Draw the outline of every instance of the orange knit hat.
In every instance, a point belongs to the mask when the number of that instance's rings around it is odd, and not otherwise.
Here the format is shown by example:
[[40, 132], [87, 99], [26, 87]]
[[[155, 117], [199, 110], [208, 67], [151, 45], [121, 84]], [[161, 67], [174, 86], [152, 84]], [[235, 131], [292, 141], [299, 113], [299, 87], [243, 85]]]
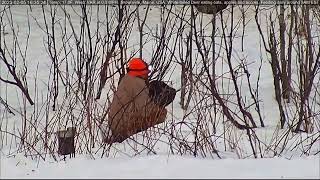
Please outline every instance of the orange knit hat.
[[147, 63], [140, 58], [133, 58], [129, 61], [128, 70], [128, 74], [134, 76], [144, 76], [148, 75], [149, 72]]

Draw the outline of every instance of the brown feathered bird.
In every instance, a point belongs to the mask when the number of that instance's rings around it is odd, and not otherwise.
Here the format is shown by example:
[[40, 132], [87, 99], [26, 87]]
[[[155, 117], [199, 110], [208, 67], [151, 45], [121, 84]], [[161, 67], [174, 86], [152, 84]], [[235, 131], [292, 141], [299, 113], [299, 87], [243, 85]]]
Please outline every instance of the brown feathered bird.
[[223, 3], [227, 0], [221, 0], [220, 3], [222, 4], [195, 4], [196, 9], [200, 12], [208, 14], [216, 14], [223, 10], [223, 9], [227, 8], [228, 5]]

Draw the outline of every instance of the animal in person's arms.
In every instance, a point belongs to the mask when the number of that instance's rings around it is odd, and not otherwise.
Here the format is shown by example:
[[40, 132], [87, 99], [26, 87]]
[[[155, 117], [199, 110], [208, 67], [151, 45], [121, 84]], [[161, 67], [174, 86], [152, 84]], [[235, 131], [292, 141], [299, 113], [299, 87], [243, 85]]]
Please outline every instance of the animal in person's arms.
[[176, 90], [168, 85], [162, 81], [156, 80], [149, 82], [149, 95], [154, 103], [158, 104], [160, 106], [167, 106], [171, 103], [172, 103], [174, 99], [176, 94]]
[[[134, 58], [129, 61], [129, 65], [127, 69], [128, 73], [121, 79], [112, 101], [108, 115], [107, 122], [101, 126], [102, 136], [104, 142], [110, 144], [116, 142], [122, 142], [131, 136], [142, 131], [144, 131], [151, 127], [164, 122], [166, 117], [167, 111], [164, 107], [169, 104], [169, 99], [163, 100], [155, 98], [158, 92], [154, 90], [154, 87], [160, 84], [161, 87], [166, 87], [164, 84], [155, 82], [150, 84], [152, 88], [150, 90], [147, 84], [148, 75], [150, 71], [147, 64], [140, 58]], [[169, 98], [172, 103], [175, 95], [175, 91], [174, 90], [174, 96], [172, 92]], [[164, 88], [168, 90], [169, 88]]]

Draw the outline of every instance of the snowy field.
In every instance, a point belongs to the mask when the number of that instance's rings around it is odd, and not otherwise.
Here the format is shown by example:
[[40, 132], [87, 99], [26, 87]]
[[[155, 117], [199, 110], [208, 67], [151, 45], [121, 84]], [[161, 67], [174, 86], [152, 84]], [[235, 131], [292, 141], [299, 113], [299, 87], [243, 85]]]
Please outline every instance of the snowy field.
[[87, 157], [81, 156], [71, 160], [58, 162], [51, 161], [43, 162], [34, 162], [22, 156], [18, 156], [14, 158], [1, 158], [1, 178], [62, 178], [77, 178], [81, 179], [90, 178], [187, 178], [229, 178], [233, 179], [242, 178], [261, 178], [266, 179], [271, 178], [282, 179], [280, 178], [315, 179], [319, 179], [319, 163], [320, 159], [319, 156], [312, 156], [304, 158], [295, 158], [290, 160], [283, 158], [270, 158], [253, 160], [249, 159], [238, 160], [234, 159], [227, 159], [219, 160], [205, 159], [189, 157], [158, 155], [153, 155], [149, 156], [137, 156], [133, 158], [105, 158], [93, 160]]
[[[111, 147], [108, 157], [101, 157], [99, 133], [95, 132], [97, 140], [94, 148], [88, 148], [88, 144], [84, 145], [84, 139], [87, 140], [87, 136], [77, 139], [78, 147], [75, 159], [67, 157], [65, 161], [54, 153], [56, 158], [53, 158], [36, 137], [43, 137], [43, 129], [48, 128], [52, 132], [57, 130], [54, 120], [58, 119], [60, 128], [60, 118], [70, 110], [73, 115], [79, 117], [83, 115], [81, 103], [72, 110], [62, 101], [72, 97], [59, 92], [58, 103], [59, 111], [52, 111], [45, 101], [49, 96], [49, 87], [52, 87], [52, 65], [45, 47], [46, 35], [43, 29], [44, 25], [41, 8], [35, 6], [32, 11], [28, 11], [31, 29], [28, 52], [26, 63], [28, 67], [27, 77], [30, 95], [36, 100], [34, 108], [22, 100], [21, 93], [16, 87], [0, 82], [0, 89], [1, 97], [6, 100], [17, 115], [9, 114], [1, 104], [0, 108], [1, 128], [1, 178], [309, 178], [320, 179], [320, 153], [319, 122], [315, 122], [315, 130], [312, 134], [286, 135], [287, 129], [279, 130], [279, 120], [278, 107], [275, 99], [272, 72], [266, 53], [262, 46], [258, 30], [254, 20], [253, 8], [246, 13], [248, 17], [244, 39], [245, 50], [241, 52], [241, 38], [234, 39], [235, 59], [245, 58], [249, 64], [248, 69], [251, 73], [251, 79], [260, 78], [259, 88], [262, 117], [267, 127], [259, 127], [254, 131], [263, 144], [256, 159], [254, 158], [246, 134], [231, 126], [227, 126], [228, 139], [224, 139], [226, 134], [222, 120], [216, 121], [219, 125], [213, 143], [219, 152], [221, 158], [216, 157], [210, 148], [206, 149], [207, 154], [200, 152], [197, 157], [193, 157], [191, 152], [182, 148], [183, 153], [177, 150], [175, 154], [171, 153], [173, 144], [163, 143], [169, 139], [168, 133], [160, 137], [161, 141], [148, 141], [141, 137], [142, 133], [134, 137], [144, 145], [137, 145], [134, 141], [128, 140], [121, 144], [116, 144]], [[16, 153], [19, 148], [19, 141], [15, 136], [7, 135], [4, 131], [19, 135], [22, 125], [22, 117], [25, 112], [32, 122], [40, 126], [36, 128], [30, 126], [29, 141], [35, 143], [35, 148]], [[12, 8], [13, 20], [20, 35], [22, 47], [26, 44], [28, 26], [26, 6], [16, 6]], [[168, 123], [160, 127], [171, 127], [175, 124], [181, 123], [181, 119], [193, 108], [183, 111], [179, 104], [180, 95], [178, 94], [173, 104], [168, 110]], [[107, 94], [113, 82], [107, 82], [100, 99], [95, 101], [91, 113], [99, 117], [107, 103]], [[170, 81], [176, 89], [180, 89], [180, 68], [172, 66], [169, 73], [163, 78]], [[157, 28], [160, 21], [160, 11], [156, 8], [152, 8], [146, 22], [148, 29]], [[135, 24], [128, 42], [129, 52], [136, 52], [138, 48], [138, 35], [137, 26]], [[154, 48], [155, 40], [148, 40], [149, 36], [146, 37], [144, 57], [148, 63]], [[217, 74], [222, 76], [228, 72], [227, 64], [218, 58]], [[78, 32], [80, 28], [79, 18], [73, 10], [69, 9], [74, 27]], [[243, 97], [251, 97], [246, 84], [246, 79], [242, 79], [243, 86], [241, 92]], [[227, 86], [220, 88], [222, 94], [234, 93], [234, 89], [230, 90], [227, 82], [218, 82]], [[288, 104], [288, 117], [296, 117], [293, 104]], [[264, 16], [260, 18], [263, 32], [267, 33], [267, 26]], [[97, 19], [94, 12], [90, 24], [94, 33]], [[153, 154], [143, 150], [145, 143], [157, 152]], [[0, 75], [4, 77], [10, 77], [1, 63]], [[241, 13], [236, 8], [234, 21], [239, 23]], [[49, 136], [50, 148], [56, 149], [54, 138]], [[79, 122], [79, 131], [87, 133], [87, 127]], [[38, 153], [46, 157], [45, 162], [38, 156], [32, 158], [30, 154]], [[187, 134], [194, 129], [185, 127], [180, 134]], [[250, 107], [253, 116], [258, 125], [258, 115], [254, 112], [254, 108]], [[207, 23], [211, 21], [211, 16], [205, 15], [202, 20]], [[62, 12], [57, 12], [57, 19], [62, 21], [64, 17]], [[310, 149], [302, 144], [316, 141]], [[57, 47], [63, 47], [59, 42], [66, 40], [58, 36]], [[313, 26], [313, 31], [319, 34], [319, 26]], [[316, 104], [312, 110], [320, 112], [320, 107]], [[254, 147], [257, 153], [260, 145], [256, 141]], [[193, 121], [196, 117], [196, 113], [191, 116], [188, 120]], [[282, 137], [289, 146], [282, 146]], [[55, 30], [58, 32], [63, 29], [57, 25]], [[105, 35], [104, 29], [100, 29], [101, 36]], [[11, 41], [12, 37], [9, 32], [6, 36]], [[207, 35], [211, 33], [211, 28], [206, 29]], [[315, 82], [320, 82], [320, 77], [316, 76]], [[191, 102], [190, 106], [195, 107], [199, 105]], [[44, 121], [49, 122], [50, 126], [44, 126]], [[217, 50], [223, 42], [217, 42]], [[186, 135], [186, 139], [190, 140], [194, 137]], [[72, 78], [76, 79], [75, 74], [69, 74]], [[220, 18], [216, 25], [220, 28]], [[236, 35], [241, 34], [241, 26]], [[65, 68], [65, 64], [61, 63], [61, 69]], [[9, 24], [5, 29], [10, 32]], [[198, 53], [194, 52], [193, 56], [198, 57]], [[297, 74], [293, 73], [293, 77], [298, 78]], [[104, 12], [99, 12], [102, 18]], [[262, 73], [258, 75], [259, 67]], [[179, 24], [172, 22], [172, 26]], [[293, 66], [293, 71], [298, 67]], [[98, 73], [94, 76], [97, 80]], [[69, 59], [69, 65], [73, 65]], [[157, 130], [155, 137], [158, 137]]]

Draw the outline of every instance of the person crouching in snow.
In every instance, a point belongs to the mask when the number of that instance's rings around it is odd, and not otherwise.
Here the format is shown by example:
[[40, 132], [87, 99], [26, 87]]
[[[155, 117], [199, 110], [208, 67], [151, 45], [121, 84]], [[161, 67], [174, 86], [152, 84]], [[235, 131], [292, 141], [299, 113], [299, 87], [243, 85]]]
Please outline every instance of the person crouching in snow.
[[133, 58], [128, 62], [127, 74], [122, 78], [114, 95], [113, 98], [108, 115], [108, 120], [106, 126], [102, 127], [102, 137], [104, 142], [110, 144], [116, 142], [122, 142], [131, 136], [142, 131], [144, 131], [153, 126], [164, 122], [167, 114], [167, 111], [164, 106], [160, 106], [154, 103], [149, 95], [149, 89], [147, 85], [148, 81], [148, 75], [150, 71], [146, 62], [139, 58]]

